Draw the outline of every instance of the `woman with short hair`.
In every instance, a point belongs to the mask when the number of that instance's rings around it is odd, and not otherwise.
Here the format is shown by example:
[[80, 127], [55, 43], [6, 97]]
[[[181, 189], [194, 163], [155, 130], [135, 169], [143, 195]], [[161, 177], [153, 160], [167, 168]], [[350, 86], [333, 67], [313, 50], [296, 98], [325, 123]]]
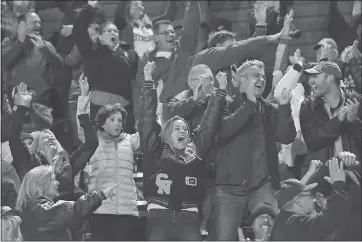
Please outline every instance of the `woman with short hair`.
[[68, 201], [60, 200], [55, 203], [53, 199], [58, 196], [58, 189], [59, 183], [55, 177], [54, 167], [48, 165], [46, 166], [42, 165], [34, 168], [28, 172], [25, 176], [20, 189], [17, 200], [17, 210], [21, 212], [23, 221], [21, 225], [21, 230], [25, 241], [26, 240], [72, 240], [70, 229], [76, 225], [81, 224], [86, 216], [90, 214], [102, 204], [102, 200], [112, 198], [115, 194], [115, 190], [118, 184], [112, 187], [98, 191], [92, 191], [82, 196], [77, 201]]
[[[102, 189], [115, 184], [120, 183], [116, 191], [116, 199], [104, 201], [102, 205], [94, 213], [90, 218], [90, 229], [92, 236], [92, 240], [101, 241], [132, 241], [135, 237], [134, 231], [138, 216], [137, 197], [137, 190], [133, 176], [134, 166], [134, 151], [139, 149], [139, 134], [129, 134], [125, 129], [127, 121], [127, 112], [120, 103], [112, 105], [106, 105], [100, 108], [95, 117], [95, 125], [97, 130], [99, 145], [85, 169], [85, 184], [89, 189]], [[78, 99], [78, 106], [82, 106], [83, 99], [91, 95], [89, 92], [89, 86], [85, 78], [84, 85], [80, 85], [81, 91], [81, 95]], [[79, 128], [79, 135], [82, 136], [82, 130]]]

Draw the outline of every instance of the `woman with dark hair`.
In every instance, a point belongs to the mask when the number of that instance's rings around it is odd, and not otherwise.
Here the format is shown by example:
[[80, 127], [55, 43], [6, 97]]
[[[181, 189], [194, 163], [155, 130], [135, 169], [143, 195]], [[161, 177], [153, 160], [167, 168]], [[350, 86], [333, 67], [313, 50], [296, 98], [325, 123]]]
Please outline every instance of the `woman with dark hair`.
[[[139, 150], [139, 137], [138, 133], [132, 135], [125, 132], [124, 129], [127, 118], [127, 111], [119, 104], [102, 106], [95, 117], [95, 125], [98, 132], [98, 139], [99, 145], [97, 149], [87, 165], [85, 171], [87, 178], [85, 184], [89, 190], [102, 189], [115, 184], [120, 183], [116, 191], [116, 199], [104, 201], [102, 205], [93, 214], [90, 219], [90, 228], [92, 236], [92, 240], [101, 241], [131, 241], [135, 239], [135, 227], [138, 215], [136, 185], [133, 177], [134, 163], [134, 151]], [[78, 105], [82, 107], [83, 99], [89, 97], [89, 87], [86, 81], [81, 86], [81, 95], [78, 99]]]
[[94, 120], [94, 118], [101, 107], [108, 104], [112, 105], [119, 103], [126, 109], [128, 113], [127, 127], [124, 127], [127, 132], [134, 132], [133, 106], [131, 85], [136, 76], [138, 65], [138, 55], [128, 44], [119, 41], [118, 28], [112, 23], [106, 21], [105, 13], [97, 7], [97, 1], [88, 1], [88, 4], [80, 11], [73, 29], [76, 45], [83, 58], [85, 75], [87, 76], [92, 94], [90, 98], [91, 107], [90, 112], [91, 119]]
[[[204, 158], [212, 146], [220, 123], [225, 103], [227, 78], [225, 73], [219, 73], [216, 77], [220, 87], [212, 94], [203, 118], [199, 126], [191, 131], [187, 123], [183, 118], [176, 116], [164, 123], [161, 128], [157, 121], [157, 93], [152, 78], [155, 67], [154, 62], [148, 62], [144, 68], [145, 79], [142, 90], [140, 119], [138, 127], [140, 134], [141, 149], [144, 155], [144, 190], [148, 205], [147, 240], [201, 240], [200, 227], [200, 220], [198, 206], [202, 201], [205, 187], [206, 165]], [[201, 83], [197, 90], [201, 92]]]
[[167, 9], [165, 13], [150, 20], [148, 16], [144, 11], [143, 1], [137, 1], [133, 0], [129, 1], [120, 1], [115, 12], [115, 17], [114, 22], [117, 27], [120, 31], [120, 38], [132, 46], [141, 58], [145, 52], [149, 49], [154, 47], [152, 24], [160, 20], [168, 20], [173, 21], [176, 17], [178, 8], [177, 7], [177, 1], [169, 1]]

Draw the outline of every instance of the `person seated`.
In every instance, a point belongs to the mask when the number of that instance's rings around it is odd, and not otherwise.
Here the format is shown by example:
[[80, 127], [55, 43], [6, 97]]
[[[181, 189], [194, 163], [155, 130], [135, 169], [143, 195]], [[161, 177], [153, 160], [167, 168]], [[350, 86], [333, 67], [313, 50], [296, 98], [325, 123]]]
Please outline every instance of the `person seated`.
[[113, 197], [118, 185], [98, 191], [92, 191], [79, 197], [76, 201], [71, 201], [59, 200], [55, 202], [52, 200], [59, 196], [58, 189], [59, 183], [56, 179], [54, 167], [48, 165], [44, 165], [33, 168], [25, 176], [19, 191], [16, 205], [16, 209], [21, 213], [23, 221], [21, 225], [21, 230], [25, 240], [72, 240], [70, 229], [82, 223], [84, 218], [96, 210], [102, 203], [102, 201]]

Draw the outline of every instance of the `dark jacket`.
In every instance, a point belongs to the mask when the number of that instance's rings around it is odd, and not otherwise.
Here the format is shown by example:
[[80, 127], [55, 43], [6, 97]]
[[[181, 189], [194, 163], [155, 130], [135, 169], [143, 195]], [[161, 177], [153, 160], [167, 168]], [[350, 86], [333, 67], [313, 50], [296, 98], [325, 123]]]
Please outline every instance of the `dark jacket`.
[[25, 39], [24, 44], [19, 41], [17, 36], [13, 37], [7, 37], [2, 42], [2, 65], [6, 72], [6, 81], [14, 85], [18, 85], [22, 82], [24, 82], [36, 92], [36, 99], [40, 98], [43, 93], [54, 86], [54, 81], [51, 72], [51, 68], [58, 68], [64, 65], [64, 60], [56, 51], [53, 45], [49, 42], [44, 40], [45, 46], [38, 50], [35, 49], [29, 39]]
[[[157, 98], [156, 93], [156, 89], [153, 89], [153, 82], [145, 81], [142, 91], [141, 102], [141, 118], [139, 124], [140, 141], [141, 149], [144, 154], [144, 193], [149, 203], [154, 203], [175, 210], [184, 208], [197, 207], [203, 198], [202, 195], [205, 188], [204, 179], [206, 171], [206, 164], [203, 158], [208, 152], [213, 143], [214, 137], [217, 131], [225, 103], [226, 91], [218, 90], [211, 98], [203, 119], [198, 127], [192, 131], [191, 138], [184, 153], [180, 154], [175, 154], [169, 146], [161, 140], [160, 134], [161, 128], [156, 121]], [[168, 183], [169, 190], [160, 184], [160, 180]], [[161, 180], [168, 179], [165, 181]]]
[[348, 199], [346, 189], [346, 183], [338, 181], [333, 184], [333, 192], [331, 196], [328, 200], [325, 208], [321, 212], [314, 215], [310, 214], [306, 215], [297, 214], [292, 212], [283, 210], [276, 216], [270, 239], [273, 241], [321, 241], [334, 232], [342, 225], [346, 218], [347, 213], [344, 211], [348, 204]]
[[123, 97], [130, 102], [132, 102], [132, 90], [131, 86], [136, 76], [139, 58], [136, 52], [127, 44], [121, 42], [118, 48], [114, 51], [112, 51], [106, 46], [99, 45], [94, 49], [93, 44], [89, 38], [88, 27], [97, 13], [98, 10], [87, 4], [87, 5], [83, 7], [78, 16], [72, 32], [74, 35], [76, 45], [83, 58], [85, 76], [87, 76], [91, 91], [92, 90], [96, 90], [119, 95]]
[[351, 151], [357, 155], [357, 160], [360, 160], [360, 147], [357, 147], [356, 144], [361, 144], [361, 122], [358, 118], [352, 123], [345, 122], [341, 123], [337, 117], [330, 119], [324, 106], [324, 100], [320, 98], [315, 99], [310, 96], [302, 103], [300, 111], [300, 124], [305, 143], [308, 149], [308, 154], [302, 169], [303, 176], [309, 168], [310, 160], [320, 160], [325, 163], [330, 158], [335, 156], [334, 151], [334, 144], [338, 137], [342, 135], [342, 143], [344, 151]]
[[[127, 4], [130, 4], [131, 1], [119, 1], [115, 13], [114, 22], [120, 32], [120, 39], [131, 45], [131, 48], [134, 49], [134, 38], [133, 27], [132, 25], [128, 23], [127, 19], [129, 8], [127, 8]], [[152, 28], [152, 24], [158, 21], [163, 20], [168, 20], [172, 21], [176, 18], [177, 14], [178, 7], [176, 1], [169, 1], [169, 3], [165, 13], [156, 17], [152, 18], [151, 22], [145, 27], [150, 28]]]
[[[251, 149], [251, 137], [253, 134], [253, 115], [257, 106], [256, 104], [248, 100], [245, 93], [239, 94], [235, 98], [235, 102], [230, 106], [228, 114], [223, 117], [217, 139], [219, 145], [216, 164], [216, 185], [230, 185], [239, 186], [247, 191], [253, 187], [247, 187], [252, 175], [248, 173], [250, 160], [245, 158], [245, 154]], [[273, 187], [277, 188], [279, 184], [279, 178], [277, 146], [277, 142], [285, 144], [289, 144], [293, 142], [296, 136], [296, 132], [291, 114], [291, 110], [290, 105], [281, 105], [277, 109], [261, 100], [263, 121], [265, 136], [265, 141], [269, 175], [271, 175]]]
[[16, 172], [14, 167], [9, 163], [5, 161], [2, 160], [1, 163], [1, 206], [8, 206], [14, 209], [15, 209], [17, 196], [21, 183], [19, 178]]
[[[85, 143], [69, 157], [69, 161], [71, 168], [68, 174], [56, 174], [57, 180], [59, 177], [59, 192], [61, 197], [68, 193], [69, 195], [64, 199], [71, 200], [78, 199], [79, 195], [72, 199], [75, 190], [74, 185], [74, 176], [82, 169], [92, 156], [98, 146], [98, 137], [90, 119], [86, 113], [78, 116], [81, 125], [85, 131]], [[13, 164], [21, 180], [22, 180], [26, 173], [33, 168], [42, 164], [42, 161], [36, 156], [31, 154], [20, 138], [21, 129], [24, 118], [29, 108], [22, 106], [18, 106], [17, 110], [13, 119], [12, 130], [12, 135], [9, 143], [13, 158]]]
[[21, 230], [24, 240], [42, 241], [46, 240], [51, 241], [68, 241], [72, 240], [71, 234], [69, 228], [83, 222], [86, 217], [90, 215], [102, 204], [102, 200], [105, 200], [104, 193], [93, 191], [82, 196], [74, 202], [61, 200], [55, 203], [47, 198], [42, 197], [30, 200], [26, 205], [22, 212], [22, 219]]

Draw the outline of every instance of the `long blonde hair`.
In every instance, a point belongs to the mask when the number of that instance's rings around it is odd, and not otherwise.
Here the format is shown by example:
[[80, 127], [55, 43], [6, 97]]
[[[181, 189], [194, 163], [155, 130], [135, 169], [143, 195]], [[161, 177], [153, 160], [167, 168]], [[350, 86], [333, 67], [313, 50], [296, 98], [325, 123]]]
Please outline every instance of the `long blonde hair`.
[[22, 212], [26, 206], [29, 201], [35, 198], [40, 197], [45, 195], [48, 188], [52, 181], [52, 176], [54, 172], [53, 167], [49, 165], [43, 165], [36, 167], [29, 171], [25, 176], [21, 185], [18, 195], [16, 203], [16, 209]]

